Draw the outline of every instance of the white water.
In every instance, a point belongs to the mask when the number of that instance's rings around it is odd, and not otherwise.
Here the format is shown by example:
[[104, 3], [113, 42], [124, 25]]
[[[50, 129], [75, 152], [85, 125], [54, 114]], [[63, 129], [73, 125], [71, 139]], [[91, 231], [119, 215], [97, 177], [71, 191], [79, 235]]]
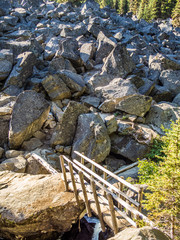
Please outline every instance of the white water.
[[92, 238], [92, 240], [99, 240], [99, 234], [101, 231], [101, 227], [99, 219], [95, 217], [90, 217], [92, 218], [87, 217], [87, 215], [84, 216], [84, 217], [88, 223], [95, 223], [94, 232]]

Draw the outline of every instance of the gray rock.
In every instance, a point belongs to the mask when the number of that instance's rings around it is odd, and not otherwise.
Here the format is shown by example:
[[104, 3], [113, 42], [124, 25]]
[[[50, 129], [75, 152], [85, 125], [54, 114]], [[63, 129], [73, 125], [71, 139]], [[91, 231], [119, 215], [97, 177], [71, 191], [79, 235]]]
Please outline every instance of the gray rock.
[[10, 158], [15, 158], [19, 156], [24, 154], [24, 152], [22, 151], [13, 150], [9, 150], [5, 152], [5, 155], [7, 159]]
[[85, 156], [89, 157], [91, 159], [95, 159], [96, 162], [102, 162], [108, 155], [110, 151], [111, 146], [110, 139], [108, 135], [107, 130], [101, 118], [98, 114], [90, 113], [88, 114], [83, 114], [79, 116], [78, 120], [78, 124], [75, 136], [73, 143], [72, 154], [72, 158], [77, 157], [74, 153], [74, 151], [77, 151], [81, 153], [83, 152]]
[[59, 47], [59, 42], [60, 40], [56, 37], [52, 37], [54, 38], [50, 38], [50, 39], [47, 43], [45, 47], [44, 55], [44, 59], [46, 60], [50, 60], [48, 61], [52, 60], [52, 59], [55, 55], [56, 51], [58, 51]]
[[135, 69], [135, 65], [125, 47], [120, 44], [117, 44], [117, 45], [112, 51], [109, 56], [105, 59], [105, 62], [102, 70], [104, 74], [105, 72], [111, 75], [118, 77], [123, 77], [128, 76], [126, 75], [130, 73]]
[[98, 47], [96, 52], [95, 59], [96, 64], [100, 64], [103, 63], [103, 59], [107, 57], [115, 47], [116, 45], [116, 43], [115, 43], [102, 32], [100, 31], [97, 38], [98, 42]]
[[123, 111], [127, 113], [142, 117], [148, 112], [151, 106], [152, 98], [148, 96], [140, 95], [139, 95], [135, 94], [137, 95], [127, 96], [128, 97], [119, 101], [117, 105], [116, 104], [116, 109]]
[[64, 145], [68, 146], [72, 144], [76, 130], [76, 128], [78, 117], [81, 114], [86, 113], [90, 110], [87, 107], [77, 102], [71, 101], [70, 101], [60, 121], [60, 122], [55, 129], [51, 139], [51, 143], [52, 145], [56, 145], [61, 144], [59, 145]]
[[4, 161], [0, 164], [0, 171], [6, 171], [6, 170], [19, 173], [24, 173], [26, 168], [27, 163], [26, 159], [22, 156], [18, 156], [18, 157], [8, 159]]
[[78, 42], [77, 43], [76, 39], [70, 38], [66, 38], [68, 39], [64, 39], [60, 41], [60, 49], [58, 53], [57, 52], [57, 56], [61, 56], [70, 60], [73, 64], [74, 65], [80, 67], [78, 66], [82, 66], [83, 63], [80, 57], [80, 53], [78, 49], [79, 49]]
[[176, 95], [172, 102], [173, 103], [177, 104], [180, 108], [180, 93]]
[[0, 159], [1, 159], [4, 153], [4, 148], [0, 147]]
[[0, 81], [5, 80], [7, 78], [11, 71], [13, 64], [13, 55], [11, 51], [7, 49], [4, 49], [0, 51]]
[[50, 108], [50, 107], [47, 101], [39, 94], [34, 91], [25, 91], [19, 95], [13, 109], [12, 115], [10, 123], [9, 136], [9, 142], [10, 148], [14, 148], [15, 149], [19, 147], [26, 140], [30, 138], [33, 134], [35, 132], [41, 128], [43, 124], [46, 120], [47, 119]]
[[134, 162], [137, 161], [138, 158], [142, 159], [148, 152], [150, 149], [148, 145], [138, 143], [132, 136], [120, 136], [116, 134], [112, 134], [110, 137], [111, 141], [111, 152], [122, 156], [129, 159]]
[[21, 54], [17, 57], [18, 62], [17, 63], [14, 67], [11, 73], [6, 81], [4, 86], [6, 87], [10, 85], [14, 85], [20, 88], [23, 87], [28, 77], [30, 77], [32, 74], [34, 65], [36, 64], [36, 58], [34, 54], [35, 53], [29, 52], [25, 52]]
[[61, 119], [63, 115], [63, 112], [60, 107], [59, 108], [55, 102], [52, 102], [51, 108], [51, 112], [52, 112], [56, 119], [56, 120], [60, 122]]
[[30, 157], [27, 158], [27, 162], [26, 171], [27, 174], [35, 175], [42, 174], [49, 174], [49, 171], [48, 170], [44, 168], [44, 166], [35, 159], [34, 158], [30, 156]]
[[83, 63], [87, 69], [91, 69], [93, 66], [92, 59], [95, 53], [96, 49], [95, 44], [93, 43], [85, 43], [81, 46], [80, 51], [80, 56], [83, 62]]
[[179, 71], [169, 70], [165, 70], [161, 72], [160, 78], [159, 78], [164, 87], [168, 89], [171, 93], [172, 91], [173, 96], [178, 95], [176, 94], [180, 93], [180, 69]]
[[58, 75], [63, 81], [66, 85], [71, 91], [72, 94], [78, 92], [80, 92], [80, 95], [82, 95], [86, 88], [85, 85], [85, 83], [82, 77], [80, 76], [82, 75], [77, 74], [67, 70], [63, 70], [58, 72]]
[[11, 2], [8, 0], [1, 0], [0, 5], [0, 14], [1, 12], [0, 16], [3, 15], [1, 16], [5, 15], [8, 15], [10, 11], [11, 6]]
[[153, 101], [154, 99], [157, 103], [158, 102], [164, 101], [171, 102], [173, 98], [173, 96], [172, 92], [165, 87], [164, 86], [160, 86], [156, 84], [152, 90], [150, 94], [151, 97], [152, 95]]
[[43, 79], [42, 84], [49, 96], [52, 100], [61, 100], [66, 98], [70, 98], [71, 96], [71, 92], [69, 88], [68, 88], [64, 82], [57, 73], [53, 75], [49, 75]]
[[111, 116], [107, 116], [105, 119], [105, 124], [109, 135], [113, 133], [114, 132], [116, 132], [118, 127], [117, 122], [117, 121], [114, 115], [109, 115]]
[[40, 148], [43, 144], [40, 139], [34, 137], [34, 138], [29, 139], [31, 140], [25, 141], [24, 141], [22, 145], [22, 149], [26, 151], [32, 151], [36, 149], [36, 148]]
[[159, 230], [151, 227], [145, 226], [147, 227], [139, 228], [127, 228], [114, 236], [111, 238], [108, 239], [111, 240], [140, 240], [138, 239], [144, 240], [152, 238], [152, 239], [157, 240], [170, 240], [170, 237], [169, 237]]
[[88, 96], [85, 96], [81, 97], [81, 102], [82, 102], [89, 107], [92, 106], [96, 108], [98, 107], [100, 103], [100, 99], [98, 97]]
[[146, 117], [146, 122], [147, 124], [151, 124], [152, 128], [160, 134], [164, 134], [164, 133], [161, 128], [162, 124], [165, 128], [170, 128], [171, 123], [171, 119], [172, 121], [176, 121], [180, 116], [180, 108], [175, 104], [170, 103], [166, 102], [162, 102], [164, 103], [159, 103], [152, 106], [149, 112]]
[[76, 73], [76, 71], [69, 60], [67, 59], [65, 59], [61, 56], [57, 57], [56, 57], [51, 60], [49, 66], [49, 70], [53, 72], [59, 71], [62, 70], [69, 70], [75, 73]]

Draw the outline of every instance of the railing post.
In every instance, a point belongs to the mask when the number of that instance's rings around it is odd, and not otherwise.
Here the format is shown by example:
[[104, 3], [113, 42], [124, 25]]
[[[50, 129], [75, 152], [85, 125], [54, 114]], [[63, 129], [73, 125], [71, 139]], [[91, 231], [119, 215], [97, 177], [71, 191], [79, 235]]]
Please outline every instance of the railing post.
[[64, 165], [64, 160], [62, 155], [60, 155], [60, 163], [63, 175], [64, 179], [65, 187], [65, 191], [68, 191], [68, 184], [66, 175], [66, 171]]
[[[105, 172], [103, 172], [103, 178], [106, 182], [107, 180], [107, 173]], [[104, 191], [104, 197], [106, 197], [106, 191]], [[105, 187], [106, 187], [104, 183], [103, 185]], [[107, 166], [104, 167], [107, 169]]]
[[83, 193], [84, 198], [87, 212], [89, 218], [90, 217], [92, 216], [90, 207], [88, 199], [86, 190], [84, 182], [84, 176], [82, 172], [80, 170], [79, 174], [80, 182], [81, 182], [81, 186]]
[[[120, 185], [119, 186], [120, 191], [123, 192], [124, 185], [122, 184], [124, 183], [119, 182]], [[118, 204], [118, 208], [122, 211], [123, 208], [121, 204], [119, 202]], [[123, 198], [120, 193], [119, 196], [122, 200]], [[125, 177], [121, 176], [122, 179], [125, 179], [123, 178]]]
[[140, 205], [139, 204], [138, 211], [141, 212], [142, 210], [142, 206], [143, 192], [143, 188], [141, 185], [139, 190], [138, 197], [138, 201]]
[[[91, 169], [94, 173], [95, 171], [95, 165], [92, 164], [91, 167]], [[92, 180], [94, 178], [91, 174]], [[95, 159], [92, 159], [92, 161], [95, 161]]]
[[78, 194], [75, 181], [73, 171], [72, 163], [70, 162], [67, 164], [69, 165], [69, 169], [70, 173], [73, 186], [75, 196], [77, 204], [79, 205], [77, 206], [80, 206], [79, 197], [78, 199]]
[[102, 230], [102, 232], [105, 232], [105, 227], [103, 219], [102, 214], [99, 203], [98, 196], [97, 196], [95, 184], [93, 180], [91, 180], [91, 186], [93, 193], [96, 206], [98, 214], [98, 215], [100, 222]]
[[114, 233], [115, 234], [119, 233], [118, 232], [118, 230], [116, 218], [114, 207], [113, 201], [112, 197], [110, 193], [108, 193], [107, 196], [108, 201], [109, 205], [109, 207], [111, 215], [112, 222]]

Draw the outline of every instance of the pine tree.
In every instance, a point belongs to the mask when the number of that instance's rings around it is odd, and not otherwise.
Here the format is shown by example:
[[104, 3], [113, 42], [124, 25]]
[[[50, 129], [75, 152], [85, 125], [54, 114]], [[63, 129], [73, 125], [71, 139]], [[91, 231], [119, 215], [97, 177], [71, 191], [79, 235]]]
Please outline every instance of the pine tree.
[[172, 14], [173, 24], [175, 27], [180, 27], [180, 1], [178, 0]]
[[172, 11], [174, 8], [176, 4], [176, 0], [163, 0], [161, 3], [161, 17], [165, 19], [166, 18], [170, 17], [172, 13]]
[[141, 1], [138, 11], [138, 18], [140, 19], [141, 18], [146, 19], [145, 12], [145, 7], [147, 6], [148, 0], [141, 0]]
[[162, 0], [150, 0], [148, 8], [149, 8], [150, 20], [160, 18], [161, 16], [161, 6]]
[[128, 1], [126, 0], [119, 0], [118, 7], [118, 12], [121, 14], [126, 14], [128, 11]]
[[[174, 236], [175, 231], [177, 231], [176, 234], [180, 233], [180, 227], [178, 224], [178, 215], [180, 211], [180, 119], [175, 123], [173, 122], [170, 130], [166, 130], [166, 135], [162, 139], [164, 144], [162, 147], [162, 151], [165, 155], [161, 157], [158, 157], [162, 160], [154, 166], [151, 162], [151, 167], [155, 169], [154, 174], [152, 170], [149, 177], [149, 174], [147, 179], [145, 177], [149, 192], [145, 194], [146, 200], [144, 201], [146, 209], [150, 211], [149, 215], [160, 227], [164, 227], [164, 229], [168, 229], [171, 224], [171, 239], [179, 239]], [[150, 168], [148, 164], [147, 165], [148, 172], [144, 171], [144, 174], [147, 175]], [[145, 169], [146, 162], [142, 167]], [[142, 170], [140, 174], [143, 174]]]

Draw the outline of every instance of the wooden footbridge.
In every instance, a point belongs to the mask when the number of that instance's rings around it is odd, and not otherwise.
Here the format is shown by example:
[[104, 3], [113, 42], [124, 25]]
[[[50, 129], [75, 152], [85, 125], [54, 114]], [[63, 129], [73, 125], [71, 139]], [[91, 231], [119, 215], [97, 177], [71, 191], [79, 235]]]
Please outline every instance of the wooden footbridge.
[[[62, 155], [60, 157], [60, 161], [62, 173], [66, 191], [73, 191], [76, 199], [77, 205], [81, 204], [79, 203], [81, 198], [85, 203], [87, 215], [90, 217], [92, 216], [92, 212], [99, 218], [101, 225], [102, 231], [105, 232], [105, 223], [113, 230], [115, 234], [127, 227], [133, 226], [138, 228], [137, 220], [142, 220], [152, 226], [153, 224], [146, 216], [141, 213], [142, 207], [143, 188], [135, 186], [124, 180], [123, 177], [119, 177], [113, 173], [87, 157], [80, 153], [75, 151], [77, 159], [70, 160], [66, 156]], [[40, 157], [35, 154], [31, 155], [37, 160], [50, 172], [54, 174], [58, 172], [50, 166]], [[132, 191], [137, 194], [137, 199], [134, 199], [126, 194], [126, 193], [129, 188]], [[108, 178], [114, 178], [117, 182], [116, 184], [112, 184], [107, 181]], [[96, 172], [100, 172], [101, 176], [96, 173]]]

